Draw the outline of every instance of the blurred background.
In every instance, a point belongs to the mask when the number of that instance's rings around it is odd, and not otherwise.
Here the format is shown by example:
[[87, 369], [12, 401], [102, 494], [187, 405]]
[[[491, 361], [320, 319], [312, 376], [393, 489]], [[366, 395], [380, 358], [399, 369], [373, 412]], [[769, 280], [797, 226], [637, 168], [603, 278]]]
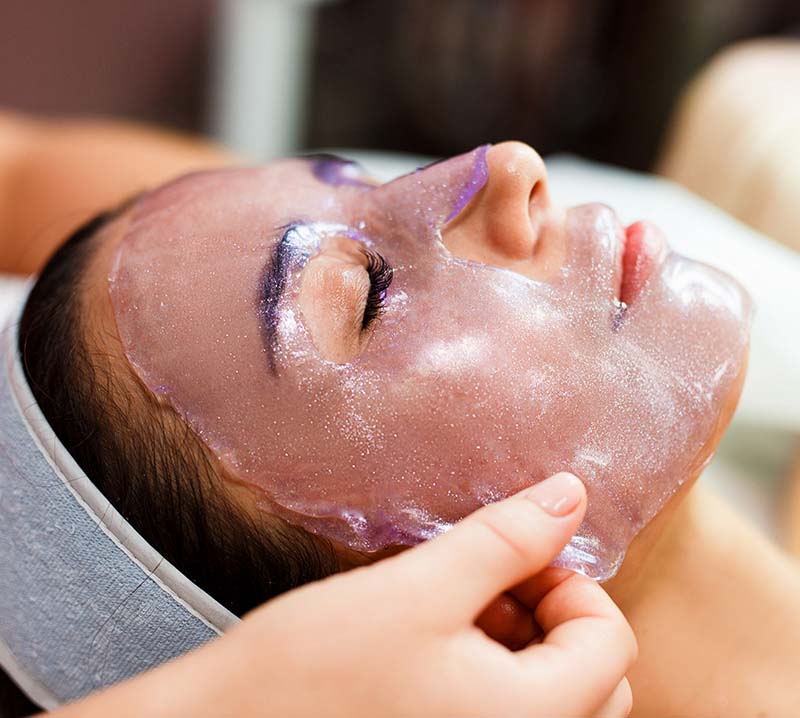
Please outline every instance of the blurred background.
[[[463, 152], [485, 142], [512, 139], [527, 141], [545, 156], [567, 153], [618, 167], [661, 174], [676, 185], [558, 158], [547, 163], [561, 200], [599, 199], [660, 221], [680, 250], [717, 264], [742, 277], [759, 305], [748, 385], [738, 414], [709, 475], [771, 535], [800, 555], [800, 239], [800, 4], [799, 0], [289, 0], [0, 0], [0, 109], [45, 116], [97, 116], [126, 119], [204, 135], [251, 159], [268, 159], [314, 148], [381, 151], [364, 157], [395, 159], [385, 175], [411, 168], [423, 158]], [[725, 212], [716, 214], [692, 195], [698, 195]]]
[[418, 154], [445, 155], [467, 150], [483, 142], [512, 138], [529, 142], [543, 154], [566, 151], [636, 169], [650, 168], [656, 159], [673, 107], [686, 82], [724, 46], [749, 37], [800, 34], [800, 3], [795, 0], [331, 0], [80, 0], [1, 0], [0, 5], [0, 105], [43, 114], [94, 114], [118, 116], [209, 134], [244, 153], [266, 159], [309, 147], [332, 146], [410, 151]]

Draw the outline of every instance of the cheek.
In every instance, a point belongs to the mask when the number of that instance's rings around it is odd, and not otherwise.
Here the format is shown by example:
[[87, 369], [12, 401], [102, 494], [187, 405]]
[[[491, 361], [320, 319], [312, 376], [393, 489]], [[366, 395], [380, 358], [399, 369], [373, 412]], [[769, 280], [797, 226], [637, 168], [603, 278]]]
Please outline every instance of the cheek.
[[[446, 524], [457, 520], [477, 507], [521, 488], [532, 480], [530, 429], [538, 409], [536, 397], [521, 394], [510, 366], [498, 372], [490, 355], [484, 364], [449, 368], [448, 372], [434, 374], [421, 370], [422, 358], [401, 371], [382, 374], [373, 391], [363, 391], [357, 397], [345, 392], [340, 395], [341, 406], [346, 408], [336, 425], [347, 429], [339, 432], [333, 454], [346, 474], [352, 483], [353, 497], [362, 507], [365, 502], [365, 485], [371, 486], [373, 506], [392, 513], [394, 524], [425, 533], [425, 521], [401, 517], [405, 510], [412, 516], [427, 514]], [[348, 385], [361, 384], [365, 377], [353, 375]], [[359, 427], [352, 424], [356, 416]]]
[[720, 393], [698, 392], [698, 382], [726, 391], [725, 368], [730, 360], [731, 326], [700, 306], [689, 311], [664, 296], [645, 313], [633, 314], [624, 332], [612, 332], [609, 313], [544, 289], [523, 297], [513, 280], [490, 282], [462, 265], [457, 276], [439, 277], [409, 292], [402, 311], [386, 313], [367, 351], [347, 366], [322, 362], [301, 330], [285, 336], [287, 370], [271, 393], [269, 432], [252, 434], [254, 463], [245, 474], [255, 477], [271, 499], [270, 507], [289, 520], [362, 551], [374, 551], [393, 544], [412, 544], [434, 535], [483, 504], [498, 499], [561, 470], [573, 471], [586, 482], [590, 499], [586, 520], [564, 564], [600, 577], [612, 574], [629, 540], [686, 478], [715, 420]]

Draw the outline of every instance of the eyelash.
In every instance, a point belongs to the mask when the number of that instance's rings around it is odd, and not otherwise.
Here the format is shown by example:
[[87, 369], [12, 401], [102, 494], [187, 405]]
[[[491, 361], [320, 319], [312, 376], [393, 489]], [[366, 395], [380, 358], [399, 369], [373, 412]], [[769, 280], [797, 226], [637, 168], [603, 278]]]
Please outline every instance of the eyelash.
[[385, 310], [386, 293], [393, 280], [393, 269], [381, 255], [370, 250], [363, 250], [367, 260], [366, 270], [369, 276], [370, 286], [366, 301], [362, 322], [362, 331], [367, 329]]

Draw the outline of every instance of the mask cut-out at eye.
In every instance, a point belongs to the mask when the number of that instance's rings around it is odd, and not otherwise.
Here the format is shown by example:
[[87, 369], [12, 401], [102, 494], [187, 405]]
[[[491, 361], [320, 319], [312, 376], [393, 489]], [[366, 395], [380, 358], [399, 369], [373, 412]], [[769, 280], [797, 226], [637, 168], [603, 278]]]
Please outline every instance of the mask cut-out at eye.
[[[292, 160], [257, 168], [193, 175], [151, 193], [137, 204], [110, 277], [110, 293], [126, 357], [147, 387], [184, 417], [231, 477], [258, 488], [265, 507], [291, 522], [362, 552], [412, 544], [436, 535], [473, 510], [560, 471], [572, 471], [588, 485], [587, 517], [557, 563], [601, 580], [615, 573], [633, 537], [707, 458], [720, 413], [743, 370], [748, 342], [749, 300], [736, 281], [712, 268], [665, 251], [630, 307], [621, 307], [617, 297], [622, 229], [612, 211], [598, 204], [566, 212], [566, 262], [555, 279], [539, 283], [511, 271], [453, 257], [441, 242], [441, 228], [470, 202], [487, 181], [486, 146], [376, 187], [305, 160]], [[349, 235], [387, 259], [394, 272], [383, 311], [363, 352], [345, 364], [328, 361], [317, 350], [296, 306], [301, 272], [324, 236]]]

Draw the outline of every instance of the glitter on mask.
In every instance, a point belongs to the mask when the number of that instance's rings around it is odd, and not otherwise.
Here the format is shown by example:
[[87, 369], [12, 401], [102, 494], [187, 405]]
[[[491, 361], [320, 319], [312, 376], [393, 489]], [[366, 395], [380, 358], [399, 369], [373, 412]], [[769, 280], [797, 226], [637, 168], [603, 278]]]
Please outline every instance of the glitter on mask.
[[[750, 310], [747, 296], [733, 279], [711, 268], [663, 250], [645, 284], [628, 306], [617, 296], [625, 233], [610, 208], [594, 204], [565, 213], [566, 258], [553, 280], [536, 282], [508, 270], [453, 257], [442, 242], [441, 230], [487, 182], [486, 146], [377, 187], [364, 185], [345, 167], [294, 159], [258, 168], [204, 173], [173, 182], [139, 200], [110, 276], [110, 293], [125, 354], [142, 381], [184, 418], [230, 474], [259, 488], [270, 512], [359, 551], [373, 552], [394, 544], [413, 544], [435, 535], [484, 503], [502, 498], [559, 471], [572, 471], [586, 483], [590, 501], [585, 521], [556, 563], [602, 580], [615, 573], [631, 540], [708, 457], [717, 419], [745, 364]], [[381, 254], [395, 270], [384, 311], [363, 353], [339, 365], [320, 355], [297, 307], [301, 273], [324, 239], [334, 235], [346, 236]], [[263, 279], [278, 241], [290, 246], [283, 295], [274, 306], [274, 372], [263, 327]]]

